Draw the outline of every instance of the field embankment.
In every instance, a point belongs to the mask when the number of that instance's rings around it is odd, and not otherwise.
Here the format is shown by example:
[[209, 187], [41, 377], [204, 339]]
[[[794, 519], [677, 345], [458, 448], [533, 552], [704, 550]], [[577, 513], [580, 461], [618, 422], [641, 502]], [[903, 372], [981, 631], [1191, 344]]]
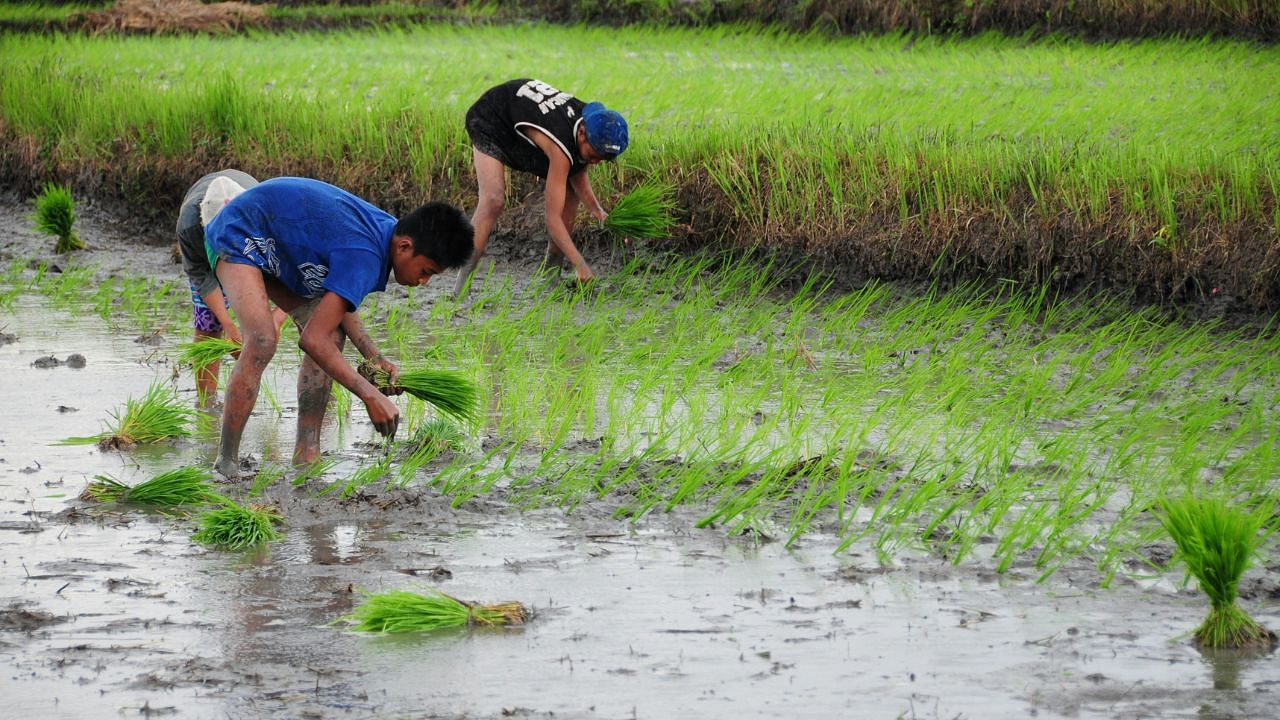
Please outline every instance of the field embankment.
[[[990, 35], [967, 39], [882, 37], [833, 38], [731, 28], [687, 29], [434, 25], [417, 28], [328, 34], [170, 37], [0, 36], [0, 177], [23, 194], [51, 178], [70, 182], [79, 194], [123, 201], [167, 224], [186, 184], [210, 169], [234, 165], [260, 176], [295, 174], [319, 177], [356, 191], [395, 212], [430, 196], [472, 207], [475, 190], [462, 116], [472, 100], [493, 83], [529, 74], [624, 111], [632, 123], [633, 143], [621, 164], [593, 170], [593, 183], [607, 207], [638, 181], [655, 176], [675, 184], [682, 209], [678, 241], [692, 245], [760, 246], [804, 255], [817, 263], [881, 277], [998, 277], [1071, 288], [1121, 287], [1149, 300], [1185, 302], [1213, 295], [1234, 297], [1251, 310], [1280, 308], [1280, 131], [1274, 78], [1280, 71], [1280, 49], [1227, 41], [1130, 41], [1102, 44], [1060, 39], [1036, 42]], [[508, 205], [538, 208], [537, 183], [518, 177]]]
[[[460, 0], [365, 0], [338, 5], [326, 0], [288, 0], [215, 3], [230, 6], [253, 6], [252, 11], [228, 10], [218, 19], [219, 10], [199, 9], [206, 16], [185, 27], [163, 17], [179, 1], [123, 0], [119, 2], [22, 3], [0, 16], [0, 25], [12, 28], [139, 32], [168, 32], [188, 30], [223, 32], [255, 27], [283, 30], [376, 26], [451, 18], [505, 22], [545, 21], [619, 26], [634, 23], [696, 27], [730, 24], [769, 25], [795, 32], [843, 35], [904, 32], [921, 35], [974, 34], [995, 31], [1016, 35], [1068, 35], [1096, 39], [1218, 36], [1270, 42], [1280, 41], [1280, 5], [1270, 0], [686, 0], [510, 0], [500, 3]], [[117, 10], [126, 5], [149, 6]]]

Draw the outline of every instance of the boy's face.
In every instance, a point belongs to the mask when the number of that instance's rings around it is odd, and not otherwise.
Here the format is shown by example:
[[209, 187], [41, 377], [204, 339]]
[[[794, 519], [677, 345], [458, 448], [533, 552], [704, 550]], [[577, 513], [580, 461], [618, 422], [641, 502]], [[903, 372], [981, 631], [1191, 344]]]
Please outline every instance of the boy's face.
[[585, 130], [580, 124], [578, 129], [577, 136], [579, 156], [587, 165], [595, 165], [606, 160], [606, 158], [596, 151], [594, 147], [587, 141]]
[[392, 267], [394, 276], [397, 283], [407, 286], [418, 286], [425, 285], [431, 277], [441, 272], [440, 266], [432, 259], [423, 255], [415, 255], [413, 243], [410, 238], [403, 236], [396, 236], [393, 241], [393, 250]]

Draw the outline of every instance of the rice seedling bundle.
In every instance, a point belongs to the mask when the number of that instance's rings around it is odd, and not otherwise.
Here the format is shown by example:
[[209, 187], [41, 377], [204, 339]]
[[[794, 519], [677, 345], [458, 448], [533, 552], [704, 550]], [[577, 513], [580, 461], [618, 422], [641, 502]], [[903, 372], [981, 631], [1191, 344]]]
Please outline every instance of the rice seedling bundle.
[[481, 394], [478, 385], [460, 372], [451, 370], [423, 369], [401, 373], [394, 385], [387, 371], [367, 363], [361, 363], [358, 369], [363, 376], [380, 389], [387, 392], [403, 391], [426, 402], [443, 414], [461, 422], [474, 425], [480, 421]]
[[199, 340], [178, 345], [180, 362], [191, 365], [197, 372], [226, 356], [242, 349], [240, 343], [224, 337], [204, 337]]
[[603, 225], [616, 236], [630, 238], [659, 238], [668, 236], [675, 225], [674, 214], [676, 209], [674, 184], [656, 181], [645, 181], [620, 199], [606, 217]]
[[460, 600], [435, 590], [419, 593], [399, 590], [367, 595], [365, 602], [342, 619], [354, 622], [356, 630], [381, 633], [420, 632], [467, 626], [499, 626], [524, 624], [531, 615], [519, 602], [507, 602], [485, 605]]
[[112, 411], [112, 421], [107, 423], [108, 431], [97, 435], [68, 438], [59, 444], [72, 445], [97, 443], [102, 449], [128, 449], [140, 444], [152, 443], [171, 438], [191, 436], [190, 425], [196, 414], [195, 410], [183, 404], [171, 388], [162, 383], [153, 383], [142, 398], [129, 398], [123, 410]]
[[224, 498], [224, 506], [201, 514], [197, 519], [200, 529], [191, 537], [195, 542], [223, 549], [240, 550], [257, 546], [268, 541], [279, 539], [281, 535], [274, 526], [283, 519], [278, 511], [268, 506], [252, 505], [245, 507]]
[[1238, 583], [1251, 562], [1262, 540], [1261, 530], [1272, 515], [1269, 507], [1247, 510], [1231, 506], [1220, 497], [1199, 497], [1188, 492], [1178, 499], [1161, 498], [1160, 503], [1160, 521], [1177, 546], [1176, 558], [1181, 559], [1209, 598], [1211, 605], [1209, 614], [1194, 633], [1196, 643], [1205, 648], [1270, 648], [1275, 640], [1274, 634], [1258, 623], [1236, 604]]
[[49, 181], [43, 188], [36, 200], [36, 211], [32, 217], [36, 230], [59, 237], [55, 247], [55, 252], [64, 253], [85, 248], [84, 244], [75, 233], [73, 227], [75, 221], [74, 204], [70, 189]]
[[219, 497], [210, 484], [210, 472], [206, 469], [194, 466], [187, 466], [162, 473], [134, 486], [128, 486], [107, 475], [95, 475], [95, 481], [87, 486], [81, 494], [82, 499], [103, 502], [131, 503], [161, 507], [203, 504]]

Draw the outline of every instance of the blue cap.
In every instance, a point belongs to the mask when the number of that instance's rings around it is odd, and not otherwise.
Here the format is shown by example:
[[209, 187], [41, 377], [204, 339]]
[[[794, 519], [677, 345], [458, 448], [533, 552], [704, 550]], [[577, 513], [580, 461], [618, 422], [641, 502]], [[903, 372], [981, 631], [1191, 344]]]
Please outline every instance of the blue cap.
[[588, 142], [596, 151], [607, 158], [612, 158], [622, 153], [628, 146], [628, 127], [624, 118], [617, 111], [606, 109], [602, 103], [592, 102], [584, 106], [581, 112]]

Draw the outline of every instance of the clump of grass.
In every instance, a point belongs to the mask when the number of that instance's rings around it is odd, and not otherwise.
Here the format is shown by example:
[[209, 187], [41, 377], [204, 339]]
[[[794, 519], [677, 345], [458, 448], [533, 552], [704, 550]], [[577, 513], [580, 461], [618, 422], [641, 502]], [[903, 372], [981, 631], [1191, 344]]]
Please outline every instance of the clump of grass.
[[210, 472], [206, 469], [194, 466], [187, 466], [162, 473], [134, 486], [129, 486], [108, 475], [98, 475], [80, 494], [81, 499], [102, 502], [130, 503], [162, 507], [203, 504], [219, 497], [210, 484]]
[[1160, 520], [1178, 547], [1176, 558], [1181, 559], [1211, 601], [1210, 613], [1193, 634], [1197, 644], [1207, 648], [1270, 648], [1275, 638], [1273, 633], [1258, 623], [1236, 604], [1238, 583], [1251, 562], [1263, 538], [1261, 531], [1271, 515], [1267, 508], [1248, 510], [1231, 506], [1221, 497], [1202, 497], [1187, 493], [1176, 499], [1164, 498], [1160, 499]]
[[359, 373], [380, 389], [389, 392], [401, 390], [428, 403], [444, 415], [470, 425], [478, 424], [481, 416], [480, 390], [477, 384], [458, 371], [425, 369], [401, 373], [397, 382], [393, 384], [387, 371], [368, 363], [360, 363]]
[[628, 238], [659, 238], [668, 236], [675, 225], [674, 213], [676, 208], [674, 184], [650, 180], [639, 185], [620, 199], [606, 217], [603, 225], [616, 236]]
[[204, 337], [199, 340], [180, 344], [178, 348], [180, 362], [191, 365], [197, 372], [241, 349], [240, 343], [224, 337]]
[[36, 210], [32, 217], [33, 223], [38, 231], [58, 236], [54, 251], [64, 253], [85, 248], [85, 244], [75, 233], [73, 227], [75, 220], [74, 203], [70, 189], [53, 182], [47, 182], [36, 198]]
[[195, 542], [223, 549], [236, 550], [248, 549], [270, 541], [279, 539], [281, 535], [274, 526], [284, 520], [277, 509], [264, 505], [252, 504], [246, 507], [224, 498], [222, 507], [207, 511], [197, 517], [199, 528], [192, 538]]
[[507, 602], [485, 605], [461, 600], [429, 588], [424, 594], [400, 590], [367, 595], [365, 602], [348, 615], [339, 619], [355, 623], [355, 630], [380, 633], [422, 632], [467, 626], [499, 626], [524, 624], [531, 615], [519, 602]]
[[129, 449], [138, 445], [191, 435], [191, 424], [196, 412], [182, 403], [172, 389], [163, 383], [153, 383], [142, 398], [129, 398], [123, 410], [112, 411], [112, 420], [107, 423], [108, 430], [97, 435], [68, 438], [59, 444], [72, 445], [97, 443], [101, 449]]

